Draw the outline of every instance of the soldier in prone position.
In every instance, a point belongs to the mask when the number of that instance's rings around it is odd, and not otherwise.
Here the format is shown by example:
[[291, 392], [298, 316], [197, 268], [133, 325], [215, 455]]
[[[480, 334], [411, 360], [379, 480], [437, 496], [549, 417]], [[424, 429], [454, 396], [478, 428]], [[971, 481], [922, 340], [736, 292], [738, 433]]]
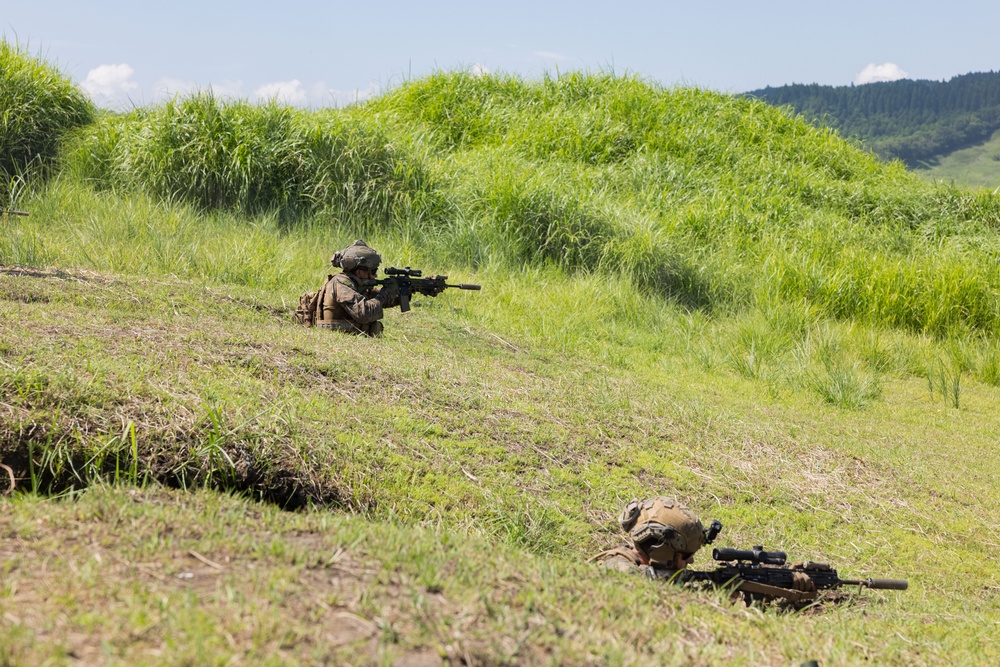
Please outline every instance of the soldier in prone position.
[[630, 539], [628, 544], [599, 553], [591, 559], [610, 569], [644, 574], [652, 578], [670, 578], [693, 562], [695, 553], [711, 540], [696, 514], [674, 499], [659, 496], [645, 499], [634, 499], [627, 504], [619, 518], [619, 523]]
[[399, 289], [392, 285], [387, 285], [377, 289], [365, 287], [364, 282], [375, 279], [382, 257], [362, 240], [356, 240], [352, 245], [335, 253], [331, 259], [332, 266], [343, 269], [341, 273], [329, 276], [327, 281], [313, 299], [311, 318], [316, 327], [377, 337], [383, 330], [382, 320], [385, 309], [400, 306]]
[[[705, 529], [697, 515], [687, 507], [672, 498], [659, 496], [643, 499], [634, 499], [627, 504], [619, 518], [619, 523], [628, 536], [629, 544], [602, 552], [590, 559], [610, 569], [646, 575], [651, 578], [672, 580], [678, 583], [687, 583], [695, 578], [684, 571], [694, 560], [695, 553], [703, 546], [711, 543], [722, 529], [722, 524], [714, 520], [709, 529]], [[805, 592], [814, 591], [815, 586], [810, 578], [802, 572], [792, 571], [791, 584], [794, 590]]]

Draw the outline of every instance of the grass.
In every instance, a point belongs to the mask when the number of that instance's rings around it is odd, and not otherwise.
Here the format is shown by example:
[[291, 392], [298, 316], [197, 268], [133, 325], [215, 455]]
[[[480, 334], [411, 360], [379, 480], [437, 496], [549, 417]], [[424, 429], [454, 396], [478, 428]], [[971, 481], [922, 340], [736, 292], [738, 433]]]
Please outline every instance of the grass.
[[34, 174], [47, 168], [55, 156], [60, 139], [71, 129], [92, 122], [95, 115], [94, 107], [66, 76], [39, 58], [33, 57], [19, 45], [0, 38], [0, 208], [16, 208], [27, 181]]
[[987, 141], [980, 145], [956, 151], [939, 159], [937, 163], [922, 169], [915, 170], [915, 174], [928, 181], [952, 183], [971, 188], [985, 188], [995, 191], [1000, 185], [1000, 135], [996, 134]]
[[[1, 630], [10, 664], [62, 663], [70, 653], [114, 663], [172, 664], [200, 650], [208, 661], [248, 660], [292, 664], [353, 655], [361, 663], [386, 664], [407, 654], [468, 656], [472, 663], [520, 662], [709, 664], [780, 663], [817, 657], [824, 662], [853, 662], [865, 655], [882, 664], [975, 664], [994, 653], [995, 598], [978, 583], [997, 575], [990, 564], [994, 466], [980, 454], [993, 440], [995, 388], [968, 381], [958, 410], [929, 395], [919, 378], [886, 380], [877, 410], [846, 410], [800, 392], [761, 393], [759, 383], [722, 368], [707, 373], [672, 350], [553, 348], [515, 330], [483, 325], [488, 300], [447, 294], [404, 317], [392, 312], [384, 340], [319, 335], [291, 324], [278, 294], [165, 279], [110, 277], [90, 272], [8, 271], [0, 278], [2, 455], [26, 485], [33, 469], [39, 491], [63, 496], [49, 502], [29, 493], [5, 501]], [[709, 595], [680, 592], [601, 574], [582, 563], [588, 555], [617, 541], [613, 518], [628, 498], [653, 491], [677, 495], [725, 525], [724, 544], [780, 547], [799, 557], [834, 561], [844, 573], [908, 577], [909, 592], [865, 594], [867, 602], [832, 609], [819, 616], [748, 612]], [[667, 337], [710, 340], [681, 312], [663, 324]], [[833, 329], [816, 335], [828, 358], [839, 358]], [[60, 616], [46, 602], [56, 589], [63, 601]], [[247, 501], [211, 489], [238, 491]]]
[[213, 215], [244, 213], [276, 218], [287, 226], [314, 225], [405, 237], [440, 262], [475, 268], [551, 264], [572, 273], [624, 274], [642, 291], [693, 307], [729, 311], [806, 300], [820, 316], [905, 328], [939, 337], [958, 332], [995, 330], [998, 316], [995, 228], [1000, 222], [1000, 196], [922, 184], [899, 165], [886, 165], [834, 136], [759, 102], [693, 89], [664, 89], [635, 77], [573, 74], [529, 83], [508, 75], [482, 76], [444, 73], [402, 86], [371, 102], [346, 109], [302, 112], [279, 106], [219, 101], [204, 93], [120, 116], [106, 116], [79, 132], [64, 154], [67, 177], [109, 191], [186, 204]]
[[[980, 664], [997, 661], [996, 560], [997, 465], [989, 455], [997, 433], [997, 196], [926, 184], [766, 105], [692, 89], [665, 90], [634, 77], [575, 74], [538, 80], [444, 73], [400, 87], [365, 105], [310, 113], [196, 96], [99, 120], [76, 131], [48, 179], [29, 183], [20, 200], [33, 215], [0, 223], [0, 460], [16, 476], [17, 492], [0, 500], [0, 665], [87, 663], [130, 664], [407, 664], [789, 664]], [[833, 562], [844, 575], [906, 577], [907, 593], [871, 592], [850, 604], [799, 614], [734, 606], [720, 594], [680, 590], [602, 572], [583, 561], [620, 540], [614, 518], [628, 499], [655, 493], [673, 495], [724, 525], [723, 546], [782, 548], [798, 558]], [[388, 261], [483, 284], [482, 293], [446, 293], [403, 315], [393, 310], [381, 340], [330, 335], [291, 324], [298, 293], [318, 287], [331, 251], [364, 236]]]

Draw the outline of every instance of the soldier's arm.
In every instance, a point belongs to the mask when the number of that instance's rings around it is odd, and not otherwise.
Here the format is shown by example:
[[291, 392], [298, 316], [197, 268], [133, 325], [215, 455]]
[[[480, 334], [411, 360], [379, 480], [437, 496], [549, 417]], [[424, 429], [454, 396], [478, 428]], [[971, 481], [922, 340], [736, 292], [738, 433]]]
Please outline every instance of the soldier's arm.
[[357, 324], [367, 324], [383, 318], [383, 302], [377, 298], [367, 298], [351, 286], [339, 280], [334, 280], [334, 298], [348, 313]]

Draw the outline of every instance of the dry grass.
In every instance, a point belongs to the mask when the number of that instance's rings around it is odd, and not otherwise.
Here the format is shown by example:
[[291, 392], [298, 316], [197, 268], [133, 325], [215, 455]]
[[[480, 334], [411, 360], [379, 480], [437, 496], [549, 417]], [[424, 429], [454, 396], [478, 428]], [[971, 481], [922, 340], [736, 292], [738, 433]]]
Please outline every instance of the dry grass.
[[[844, 412], [798, 394], [761, 397], [759, 384], [727, 372], [706, 372], [668, 352], [606, 356], [554, 352], [522, 336], [485, 330], [461, 298], [445, 296], [405, 316], [392, 312], [382, 341], [332, 336], [295, 327], [281, 313], [281, 295], [171, 280], [115, 278], [77, 271], [25, 271], [7, 268], [0, 277], [0, 461], [15, 471], [19, 488], [69, 493], [59, 502], [17, 493], [1, 513], [0, 630], [10, 664], [70, 661], [69, 650], [92, 662], [166, 664], [215, 662], [388, 664], [442, 655], [472, 664], [786, 664], [810, 657], [848, 665], [868, 656], [881, 664], [975, 664], [976, 656], [997, 654], [991, 638], [999, 597], [980, 583], [998, 575], [990, 557], [1000, 538], [992, 524], [996, 464], [980, 455], [996, 433], [995, 388], [972, 384], [964, 389], [961, 411], [931, 400], [920, 380], [888, 382], [878, 410]], [[618, 541], [613, 519], [626, 499], [651, 492], [674, 494], [725, 526], [724, 546], [767, 545], [797, 557], [833, 561], [844, 575], [909, 577], [910, 592], [866, 595], [869, 604], [841, 607], [807, 618], [743, 610], [717, 599], [604, 576], [582, 564], [587, 556]], [[274, 502], [266, 506], [199, 489], [204, 485]], [[188, 491], [166, 491], [151, 482], [180, 486], [182, 470]]]

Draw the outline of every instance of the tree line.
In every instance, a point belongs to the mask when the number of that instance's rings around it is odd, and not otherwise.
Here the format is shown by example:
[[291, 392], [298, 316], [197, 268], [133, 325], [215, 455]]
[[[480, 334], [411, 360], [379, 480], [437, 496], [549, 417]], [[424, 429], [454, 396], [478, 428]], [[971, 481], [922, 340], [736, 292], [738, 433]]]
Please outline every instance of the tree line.
[[835, 128], [843, 135], [857, 138], [879, 155], [887, 159], [900, 159], [910, 167], [920, 167], [956, 150], [984, 142], [1000, 127], [1000, 71], [959, 75], [947, 81], [907, 80], [835, 87], [816, 84], [794, 84], [751, 91], [744, 95], [762, 99], [777, 106], [788, 106], [812, 121]]

